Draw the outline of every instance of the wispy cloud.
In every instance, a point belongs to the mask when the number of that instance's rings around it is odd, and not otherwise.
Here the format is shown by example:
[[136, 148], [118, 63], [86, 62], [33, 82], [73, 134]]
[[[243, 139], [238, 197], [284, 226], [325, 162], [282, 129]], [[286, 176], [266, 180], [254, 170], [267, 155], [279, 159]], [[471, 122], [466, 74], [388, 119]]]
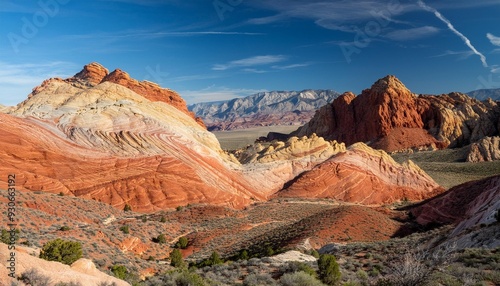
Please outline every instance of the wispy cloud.
[[189, 90], [179, 91], [182, 97], [190, 104], [202, 102], [206, 102], [228, 100], [240, 97], [248, 96], [260, 92], [264, 92], [268, 90], [262, 89], [252, 89], [236, 88], [232, 88], [221, 86], [213, 85], [200, 90]]
[[251, 36], [264, 35], [263, 33], [241, 32], [234, 32], [212, 31], [195, 31], [173, 32], [162, 32], [140, 31], [120, 31], [122, 32], [102, 33], [81, 34], [67, 35], [61, 37], [68, 39], [124, 39], [128, 38], [132, 39], [141, 38], [154, 38], [171, 37], [194, 36], [219, 35], [244, 35]]
[[490, 33], [486, 33], [488, 34], [486, 35], [489, 40], [490, 40], [491, 44], [495, 45], [496, 46], [500, 46], [500, 37], [494, 36], [494, 35]]
[[469, 50], [465, 51], [455, 51], [447, 50], [446, 52], [432, 57], [437, 57], [454, 56], [458, 56], [459, 61], [460, 60], [462, 60], [466, 59], [475, 54], [474, 52]]
[[264, 55], [262, 56], [257, 56], [236, 60], [223, 64], [215, 64], [212, 68], [212, 70], [222, 71], [228, 69], [241, 67], [241, 68], [245, 67], [246, 68], [250, 67], [266, 65], [281, 62], [286, 60], [286, 57], [282, 55]]
[[425, 26], [423, 27], [414, 28], [410, 29], [398, 30], [387, 33], [385, 36], [386, 37], [392, 40], [401, 41], [415, 40], [437, 34], [439, 31], [439, 29], [435, 27], [431, 26]]
[[446, 18], [438, 11], [436, 9], [429, 6], [425, 4], [422, 0], [418, 0], [418, 5], [425, 10], [432, 13], [440, 20], [446, 24], [449, 29], [463, 40], [464, 42], [471, 50], [473, 52], [480, 57], [480, 59], [484, 67], [488, 67], [487, 60], [486, 62], [486, 57], [475, 48], [472, 44], [469, 39], [456, 29], [447, 18]]
[[414, 8], [415, 5], [399, 3], [398, 5], [390, 5], [385, 1], [364, 0], [358, 1], [327, 1], [313, 0], [309, 1], [279, 0], [273, 1], [256, 1], [250, 4], [269, 10], [276, 11], [277, 14], [267, 17], [250, 19], [247, 24], [267, 24], [280, 21], [291, 18], [311, 19], [319, 26], [327, 29], [348, 32], [355, 32], [354, 26], [362, 22], [379, 19], [386, 22], [405, 23], [394, 18]]
[[298, 68], [303, 67], [309, 66], [311, 64], [307, 63], [304, 63], [300, 64], [292, 64], [283, 66], [275, 65], [271, 67], [274, 69], [285, 70]]

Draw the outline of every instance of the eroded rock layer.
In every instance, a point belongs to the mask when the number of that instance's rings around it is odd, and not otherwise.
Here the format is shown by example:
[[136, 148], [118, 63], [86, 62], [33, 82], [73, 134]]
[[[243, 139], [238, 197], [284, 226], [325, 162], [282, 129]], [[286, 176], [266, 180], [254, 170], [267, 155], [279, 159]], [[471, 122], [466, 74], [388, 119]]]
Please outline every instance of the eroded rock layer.
[[319, 109], [312, 120], [291, 135], [298, 136], [308, 135], [315, 133], [327, 139], [346, 143], [348, 145], [358, 142], [365, 142], [373, 146], [390, 152], [411, 149], [429, 149], [465, 146], [486, 136], [492, 136], [499, 133], [500, 108], [496, 102], [488, 100], [482, 102], [460, 93], [451, 93], [447, 95], [433, 96], [418, 96], [410, 92], [395, 76], [388, 76], [379, 80], [369, 89], [364, 90], [358, 97], [349, 92], [345, 93], [331, 103]]
[[340, 153], [309, 171], [300, 175], [288, 186], [276, 195], [280, 197], [304, 197], [331, 198], [347, 202], [371, 205], [377, 205], [394, 202], [406, 199], [411, 200], [420, 200], [432, 197], [445, 191], [416, 165], [410, 161], [402, 165], [398, 164], [385, 151], [377, 151], [362, 143], [358, 143], [349, 147], [346, 152]]

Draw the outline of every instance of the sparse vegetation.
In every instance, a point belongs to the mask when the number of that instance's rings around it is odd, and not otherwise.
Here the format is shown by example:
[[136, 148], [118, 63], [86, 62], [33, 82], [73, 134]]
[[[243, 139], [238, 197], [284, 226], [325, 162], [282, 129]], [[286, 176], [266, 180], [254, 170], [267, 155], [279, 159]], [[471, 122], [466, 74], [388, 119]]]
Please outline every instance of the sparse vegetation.
[[67, 241], [57, 238], [57, 239], [47, 242], [42, 248], [40, 252], [40, 258], [50, 261], [55, 261], [70, 265], [74, 262], [82, 257], [82, 248], [81, 243], [72, 241]]
[[178, 242], [175, 245], [175, 247], [182, 249], [188, 248], [187, 247], [189, 242], [188, 241], [187, 237], [186, 237], [182, 236], [184, 237], [179, 238]]
[[174, 249], [170, 254], [169, 259], [170, 257], [170, 265], [174, 267], [180, 268], [185, 266], [185, 263], [183, 259], [182, 254], [179, 249]]
[[129, 272], [128, 271], [126, 267], [122, 265], [115, 265], [111, 267], [111, 271], [115, 277], [116, 277], [123, 280], [126, 279], [127, 276]]
[[337, 262], [335, 256], [328, 254], [322, 254], [318, 260], [319, 276], [321, 280], [324, 283], [328, 285], [335, 285], [340, 281], [341, 275], [338, 263]]
[[130, 230], [128, 225], [123, 225], [125, 226], [121, 226], [119, 229], [125, 234], [129, 234]]
[[125, 205], [123, 210], [126, 212], [132, 211], [132, 209], [130, 205], [128, 204]]
[[2, 229], [1, 232], [1, 242], [5, 244], [17, 243], [17, 242], [19, 239], [20, 230], [19, 229], [15, 229], [13, 233], [12, 233], [5, 229]]

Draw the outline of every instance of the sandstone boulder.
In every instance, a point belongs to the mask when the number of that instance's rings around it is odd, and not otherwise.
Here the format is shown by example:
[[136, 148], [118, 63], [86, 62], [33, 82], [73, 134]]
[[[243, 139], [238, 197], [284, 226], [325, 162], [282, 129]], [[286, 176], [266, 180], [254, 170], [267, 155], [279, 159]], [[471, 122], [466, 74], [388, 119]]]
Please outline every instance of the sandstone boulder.
[[486, 137], [470, 145], [470, 149], [467, 158], [467, 162], [479, 162], [500, 160], [500, 137], [496, 136], [494, 137]]

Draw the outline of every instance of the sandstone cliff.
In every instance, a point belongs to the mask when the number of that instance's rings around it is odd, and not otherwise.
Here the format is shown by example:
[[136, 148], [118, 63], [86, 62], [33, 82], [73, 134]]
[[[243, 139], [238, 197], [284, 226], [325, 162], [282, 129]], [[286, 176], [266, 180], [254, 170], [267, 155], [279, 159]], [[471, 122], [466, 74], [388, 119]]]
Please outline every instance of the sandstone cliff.
[[459, 93], [451, 93], [447, 95], [433, 96], [418, 96], [412, 93], [394, 76], [388, 76], [379, 80], [369, 89], [364, 90], [358, 97], [348, 91], [331, 103], [319, 109], [312, 120], [290, 135], [295, 136], [309, 135], [315, 133], [327, 139], [342, 142], [348, 145], [358, 142], [365, 142], [375, 147], [391, 152], [409, 149], [436, 149], [465, 146], [486, 136], [491, 136], [499, 133], [500, 108], [497, 103], [491, 100], [481, 102]]

